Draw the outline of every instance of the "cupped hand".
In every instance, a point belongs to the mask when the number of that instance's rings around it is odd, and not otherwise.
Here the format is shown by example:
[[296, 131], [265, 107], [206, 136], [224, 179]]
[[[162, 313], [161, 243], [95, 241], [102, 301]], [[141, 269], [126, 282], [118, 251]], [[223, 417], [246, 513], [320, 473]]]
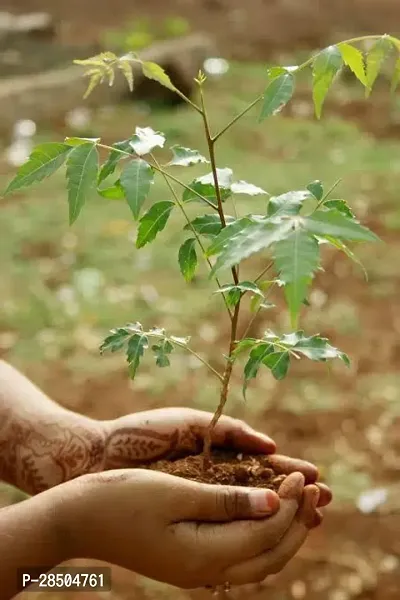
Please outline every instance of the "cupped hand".
[[183, 588], [192, 588], [221, 585], [228, 581], [234, 585], [263, 581], [269, 574], [278, 572], [298, 551], [310, 531], [319, 521], [317, 507], [320, 490], [314, 485], [305, 486], [302, 473], [291, 473], [281, 485], [278, 498], [271, 490], [255, 490], [237, 487], [201, 484], [161, 473], [139, 469], [124, 469], [84, 476], [63, 485], [61, 506], [58, 510], [63, 543], [68, 545], [68, 557], [97, 559], [121, 566], [151, 578]]
[[[162, 458], [174, 458], [184, 453], [201, 453], [205, 434], [213, 415], [208, 412], [181, 407], [158, 409], [130, 414], [105, 423], [105, 470], [134, 467], [145, 462], [158, 460]], [[316, 466], [306, 461], [276, 454], [276, 444], [270, 437], [253, 429], [243, 421], [222, 415], [213, 431], [212, 443], [214, 447], [221, 447], [248, 453], [270, 454], [269, 461], [276, 473], [287, 474], [297, 471], [303, 474], [308, 485], [318, 481], [318, 470]], [[316, 483], [320, 491], [319, 506], [325, 506], [331, 501], [332, 495], [328, 487], [321, 483]]]

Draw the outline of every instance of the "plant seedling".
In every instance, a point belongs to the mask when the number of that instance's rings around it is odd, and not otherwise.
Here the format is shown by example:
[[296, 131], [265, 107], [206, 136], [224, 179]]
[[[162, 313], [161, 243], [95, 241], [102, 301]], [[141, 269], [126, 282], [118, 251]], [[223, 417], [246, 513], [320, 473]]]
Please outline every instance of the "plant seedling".
[[[269, 68], [267, 88], [218, 132], [211, 131], [206, 93], [206, 77], [201, 71], [195, 80], [198, 88], [197, 100], [190, 99], [177, 89], [161, 67], [131, 54], [119, 57], [109, 52], [75, 62], [86, 67], [89, 80], [87, 95], [105, 79], [112, 85], [116, 71], [120, 70], [133, 90], [132, 63], [139, 62], [145, 76], [174, 91], [198, 114], [208, 148], [207, 157], [194, 149], [172, 144], [169, 163], [163, 165], [157, 157], [157, 148], [165, 148], [166, 137], [150, 127], [137, 127], [134, 134], [109, 146], [102, 144], [100, 139], [68, 138], [62, 143], [46, 143], [38, 145], [7, 187], [6, 194], [25, 188], [50, 176], [66, 163], [66, 173], [70, 226], [77, 220], [89, 195], [94, 192], [105, 198], [125, 200], [138, 226], [136, 249], [159, 240], [173, 212], [180, 212], [182, 217], [182, 240], [177, 255], [179, 268], [186, 283], [192, 282], [200, 260], [204, 261], [215, 284], [230, 326], [230, 341], [224, 357], [224, 369], [220, 372], [215, 369], [192, 348], [189, 337], [182, 337], [180, 332], [170, 333], [161, 328], [145, 328], [138, 322], [115, 327], [101, 345], [101, 352], [125, 351], [130, 377], [134, 378], [145, 352], [152, 353], [159, 368], [169, 367], [173, 351], [182, 349], [196, 355], [220, 382], [220, 396], [204, 442], [203, 465], [206, 472], [211, 463], [211, 435], [226, 405], [232, 372], [240, 357], [246, 356], [243, 377], [243, 394], [261, 368], [267, 368], [278, 381], [285, 378], [293, 360], [306, 359], [323, 362], [337, 358], [348, 366], [349, 357], [319, 334], [307, 335], [299, 326], [299, 317], [308, 297], [314, 276], [321, 268], [321, 245], [326, 244], [346, 254], [351, 260], [358, 261], [348, 243], [376, 242], [377, 236], [358, 221], [346, 200], [333, 195], [336, 185], [326, 191], [321, 181], [313, 181], [300, 190], [288, 191], [273, 197], [256, 185], [235, 178], [231, 168], [218, 166], [217, 151], [219, 139], [241, 118], [258, 105], [260, 123], [274, 117], [287, 105], [294, 93], [298, 74], [309, 69], [312, 73], [312, 92], [316, 117], [320, 119], [325, 97], [341, 69], [347, 66], [364, 87], [368, 97], [388, 53], [400, 53], [400, 40], [388, 35], [375, 35], [355, 38], [323, 49], [298, 66]], [[284, 333], [268, 331], [259, 339], [247, 336], [252, 323], [261, 310], [268, 309], [270, 293], [281, 289], [290, 315], [291, 331]], [[266, 197], [263, 213], [238, 215], [233, 199], [242, 195]], [[151, 190], [155, 177], [163, 177], [170, 191], [170, 199], [150, 204]], [[203, 164], [205, 174], [186, 183], [175, 176], [174, 168]], [[245, 260], [260, 252], [265, 259], [265, 267], [255, 279], [245, 275]], [[249, 297], [253, 315], [251, 321], [242, 325], [241, 309]], [[393, 92], [400, 81], [400, 57], [393, 76]], [[187, 204], [196, 202], [199, 214], [193, 218], [188, 215]], [[103, 164], [99, 164], [99, 148], [108, 151], [108, 156]], [[369, 43], [368, 50], [359, 50], [357, 44]]]

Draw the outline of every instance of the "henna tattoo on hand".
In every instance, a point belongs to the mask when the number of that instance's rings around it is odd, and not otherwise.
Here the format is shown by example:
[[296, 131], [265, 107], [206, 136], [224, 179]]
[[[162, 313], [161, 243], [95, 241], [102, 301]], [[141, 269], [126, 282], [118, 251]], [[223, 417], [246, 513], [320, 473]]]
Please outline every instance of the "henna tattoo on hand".
[[71, 423], [67, 423], [47, 417], [38, 423], [14, 417], [11, 408], [1, 415], [2, 419], [0, 423], [0, 478], [16, 486], [30, 494], [35, 494], [86, 473], [98, 472], [103, 469], [105, 437], [100, 425], [97, 429], [94, 423], [83, 424], [84, 420], [76, 419]]

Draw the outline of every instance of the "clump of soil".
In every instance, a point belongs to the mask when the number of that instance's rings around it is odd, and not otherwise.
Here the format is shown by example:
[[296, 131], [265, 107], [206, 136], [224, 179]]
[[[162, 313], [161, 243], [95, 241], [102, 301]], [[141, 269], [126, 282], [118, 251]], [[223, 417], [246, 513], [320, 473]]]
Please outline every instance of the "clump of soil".
[[207, 470], [203, 470], [203, 455], [193, 455], [173, 460], [161, 460], [142, 466], [148, 469], [160, 471], [172, 475], [203, 483], [237, 486], [248, 487], [267, 488], [277, 491], [286, 476], [275, 472], [271, 467], [268, 461], [268, 456], [239, 454], [224, 450], [212, 450], [212, 464]]

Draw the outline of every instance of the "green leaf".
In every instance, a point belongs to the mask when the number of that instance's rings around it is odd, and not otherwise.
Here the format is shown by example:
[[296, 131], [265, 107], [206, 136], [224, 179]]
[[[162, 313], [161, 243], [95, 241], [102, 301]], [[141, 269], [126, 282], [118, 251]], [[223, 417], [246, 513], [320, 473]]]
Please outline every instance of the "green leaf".
[[235, 348], [231, 355], [232, 360], [236, 360], [237, 357], [244, 352], [250, 348], [253, 348], [257, 343], [257, 339], [253, 338], [245, 338], [235, 343]]
[[119, 69], [120, 69], [128, 84], [129, 89], [132, 93], [134, 85], [134, 80], [132, 68], [132, 64], [129, 60], [125, 60], [122, 58], [120, 58], [117, 65]]
[[290, 356], [288, 352], [282, 351], [275, 351], [265, 356], [262, 362], [266, 366], [271, 370], [272, 374], [276, 380], [280, 380], [284, 379], [287, 374], [290, 364]]
[[307, 185], [307, 189], [314, 197], [317, 201], [320, 201], [323, 197], [324, 190], [323, 187], [322, 182], [318, 180], [317, 180]]
[[193, 278], [197, 265], [197, 256], [195, 246], [196, 241], [195, 238], [188, 238], [182, 245], [179, 250], [178, 261], [179, 261], [180, 269], [185, 281], [190, 282]]
[[188, 166], [200, 163], [209, 163], [209, 161], [196, 150], [194, 150], [184, 147], [177, 145], [173, 145], [171, 149], [173, 153], [173, 159], [167, 164], [170, 166]]
[[396, 62], [391, 84], [391, 92], [394, 93], [397, 89], [400, 83], [400, 57], [399, 57]]
[[348, 218], [336, 209], [330, 209], [328, 210], [321, 210], [317, 211], [310, 216], [303, 218], [303, 224], [307, 231], [315, 235], [330, 236], [345, 240], [358, 241], [375, 241], [380, 240], [375, 234], [365, 227], [359, 224], [357, 220]]
[[324, 102], [326, 96], [335, 76], [342, 66], [343, 62], [341, 53], [337, 46], [331, 46], [318, 53], [313, 63], [313, 97], [316, 115], [318, 119], [321, 117], [322, 109]]
[[165, 142], [165, 136], [159, 132], [155, 132], [151, 127], [140, 128], [142, 127], [136, 127], [135, 133], [132, 137], [129, 143], [132, 148], [137, 155], [141, 156], [150, 153], [156, 147], [163, 147]]
[[218, 269], [228, 268], [238, 264], [244, 259], [261, 250], [269, 247], [276, 242], [288, 236], [292, 228], [292, 224], [290, 221], [272, 220], [265, 219], [257, 220], [245, 217], [226, 227], [220, 233], [214, 240], [207, 252], [208, 256], [219, 254], [218, 258], [211, 272], [212, 277]]
[[173, 91], [177, 91], [176, 87], [172, 83], [169, 77], [161, 66], [153, 62], [147, 61], [141, 62], [143, 74], [146, 78], [151, 79], [156, 81], [163, 86]]
[[[210, 202], [215, 205], [217, 204], [217, 200], [216, 193], [214, 185], [210, 184], [204, 184], [196, 180], [189, 184], [189, 189], [185, 188], [182, 198], [182, 202], [194, 202], [192, 201], [203, 202], [199, 196], [200, 195]], [[230, 189], [220, 188], [221, 196], [222, 201], [225, 201], [231, 194]]]
[[104, 353], [105, 351], [109, 351], [113, 353], [121, 349], [125, 344], [127, 340], [131, 334], [126, 328], [116, 328], [110, 331], [110, 335], [106, 337], [100, 347], [100, 354]]
[[286, 72], [278, 76], [271, 81], [266, 90], [263, 99], [263, 104], [258, 122], [260, 122], [270, 116], [278, 114], [288, 102], [293, 95], [295, 87], [295, 80], [292, 74]]
[[154, 172], [150, 165], [142, 159], [138, 159], [130, 161], [122, 172], [120, 179], [121, 186], [123, 187], [128, 203], [133, 215], [136, 220], [139, 218], [141, 208], [147, 197], [150, 191], [150, 187], [154, 181]]
[[267, 192], [261, 188], [250, 183], [241, 180], [236, 182], [232, 183], [231, 190], [233, 194], [244, 194], [253, 196], [256, 195], [267, 194]]
[[81, 145], [88, 142], [96, 144], [100, 142], [101, 138], [91, 138], [71, 137], [66, 137], [64, 141], [66, 145], [73, 146]]
[[[133, 149], [130, 145], [130, 140], [128, 139], [123, 141], [115, 143], [112, 147], [116, 150], [111, 150], [106, 161], [102, 166], [99, 173], [98, 180], [98, 185], [103, 181], [109, 176], [114, 173], [117, 165], [120, 160], [127, 157], [128, 154], [133, 154]], [[125, 156], [122, 152], [126, 152]]]
[[74, 223], [78, 217], [81, 211], [87, 197], [91, 191], [96, 186], [98, 173], [98, 153], [96, 145], [92, 143], [84, 143], [84, 144], [74, 147], [68, 156], [66, 173], [68, 189], [69, 217], [70, 226]]
[[384, 36], [377, 40], [367, 54], [366, 65], [367, 91], [367, 96], [369, 95], [378, 76], [381, 68], [386, 57], [392, 48], [389, 38]]
[[4, 193], [4, 196], [17, 190], [31, 185], [35, 183], [39, 182], [55, 173], [63, 164], [68, 154], [71, 150], [70, 146], [60, 143], [45, 143], [37, 146], [32, 152], [28, 160], [18, 169], [17, 174], [9, 184]]
[[260, 367], [263, 363], [267, 356], [273, 352], [273, 348], [272, 344], [268, 343], [263, 343], [257, 345], [251, 350], [249, 358], [244, 368], [244, 375], [243, 396], [246, 397], [246, 391], [250, 380], [256, 378]]
[[294, 191], [288, 192], [279, 196], [271, 197], [268, 203], [267, 213], [270, 218], [272, 216], [295, 215], [299, 214], [302, 205], [305, 200], [310, 197], [311, 193], [312, 192], [303, 190], [301, 191]]
[[148, 348], [148, 337], [143, 333], [139, 334], [136, 334], [131, 337], [128, 342], [127, 355], [127, 360], [129, 364], [129, 372], [132, 379], [135, 377], [137, 369], [144, 354], [144, 350]]
[[118, 179], [114, 185], [106, 188], [99, 189], [97, 190], [99, 195], [107, 199], [117, 200], [121, 200], [125, 199], [125, 194], [123, 189]]
[[365, 64], [364, 57], [361, 51], [349, 44], [345, 43], [340, 43], [338, 46], [344, 62], [350, 69], [361, 83], [367, 88], [368, 84], [365, 69]]
[[136, 247], [139, 248], [154, 240], [157, 234], [158, 233], [163, 230], [167, 222], [171, 212], [174, 207], [174, 202], [168, 201], [163, 201], [155, 204], [144, 214], [140, 221], [136, 243]]
[[322, 206], [329, 209], [335, 209], [342, 214], [351, 219], [355, 219], [355, 217], [350, 208], [345, 200], [339, 199], [334, 199], [326, 201], [325, 201]]
[[[228, 168], [217, 168], [216, 171], [217, 179], [219, 188], [229, 190], [231, 189], [232, 181], [232, 169]], [[213, 171], [207, 174], [196, 179], [195, 181], [206, 185], [210, 185], [214, 186], [214, 176]]]
[[[218, 235], [222, 228], [221, 222], [219, 214], [212, 213], [214, 214], [208, 214], [197, 217], [184, 227], [185, 230], [191, 230], [192, 228], [200, 235], [207, 236], [205, 237], [213, 238]], [[233, 216], [225, 215], [225, 220], [227, 225], [232, 223], [236, 220]]]
[[309, 284], [315, 271], [319, 267], [320, 256], [318, 243], [314, 238], [309, 236], [306, 232], [299, 228], [291, 233], [287, 238], [277, 243], [274, 250], [274, 257], [275, 267], [278, 272], [279, 279], [285, 283], [285, 294], [291, 318], [292, 327], [297, 327], [297, 322], [300, 309], [307, 294]]
[[174, 347], [169, 340], [165, 339], [158, 344], [153, 344], [152, 349], [156, 357], [156, 365], [162, 368], [170, 366], [170, 361], [168, 355], [172, 352]]
[[227, 302], [229, 306], [235, 306], [243, 294], [247, 292], [250, 292], [264, 299], [264, 295], [260, 288], [254, 283], [249, 281], [244, 281], [237, 284], [227, 284], [222, 286], [217, 290], [213, 293], [227, 293]]
[[298, 354], [302, 354], [313, 361], [324, 361], [331, 359], [339, 358], [341, 360], [348, 366], [350, 363], [348, 356], [334, 347], [330, 345], [328, 339], [320, 336], [319, 334], [308, 337], [304, 335], [304, 331], [297, 331], [297, 332], [283, 336], [280, 340], [282, 344], [291, 348]]

